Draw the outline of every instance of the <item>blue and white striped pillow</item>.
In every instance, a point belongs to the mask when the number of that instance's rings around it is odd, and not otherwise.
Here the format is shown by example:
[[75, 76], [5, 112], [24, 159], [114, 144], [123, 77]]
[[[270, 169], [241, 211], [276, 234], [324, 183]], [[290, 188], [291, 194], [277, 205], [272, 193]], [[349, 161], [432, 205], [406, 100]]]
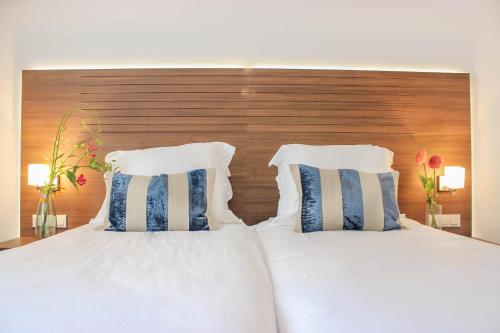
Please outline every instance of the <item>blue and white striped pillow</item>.
[[106, 196], [107, 208], [106, 217], [107, 225], [106, 230], [111, 231], [190, 231], [209, 230], [215, 228], [211, 217], [212, 195], [215, 173], [214, 169], [199, 169], [179, 174], [152, 176], [137, 176], [108, 172], [106, 176]]
[[301, 164], [289, 166], [296, 185], [299, 196], [299, 212], [294, 231], [301, 232], [308, 232], [334, 230], [361, 230], [384, 231], [400, 228], [399, 219], [400, 214], [397, 199], [397, 192], [399, 173], [395, 171], [383, 173], [366, 173], [348, 169], [331, 170], [316, 168]]

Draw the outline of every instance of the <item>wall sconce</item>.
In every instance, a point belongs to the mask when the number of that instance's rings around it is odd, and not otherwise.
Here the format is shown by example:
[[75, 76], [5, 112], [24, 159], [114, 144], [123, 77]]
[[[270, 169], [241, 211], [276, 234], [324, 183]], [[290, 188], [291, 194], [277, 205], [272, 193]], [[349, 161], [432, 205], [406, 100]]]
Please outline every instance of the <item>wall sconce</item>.
[[453, 193], [458, 189], [464, 188], [465, 178], [465, 170], [463, 167], [451, 166], [446, 166], [444, 170], [444, 175], [439, 177], [439, 191], [443, 192], [447, 191], [451, 191]]
[[[49, 171], [50, 173], [49, 165], [45, 164], [28, 164], [28, 186], [34, 186], [38, 188], [42, 187], [42, 186], [46, 185], [49, 179]], [[58, 180], [56, 177], [55, 181], [55, 185], [58, 189]]]

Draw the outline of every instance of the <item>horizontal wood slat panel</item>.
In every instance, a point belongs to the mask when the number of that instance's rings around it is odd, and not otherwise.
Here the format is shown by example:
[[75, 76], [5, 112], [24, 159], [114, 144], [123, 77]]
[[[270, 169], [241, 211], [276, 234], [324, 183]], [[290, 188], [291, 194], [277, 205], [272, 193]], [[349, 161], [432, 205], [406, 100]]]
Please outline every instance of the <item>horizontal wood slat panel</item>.
[[[84, 108], [98, 112], [101, 118], [104, 142], [101, 152], [183, 144], [191, 142], [224, 141], [238, 147], [231, 168], [234, 197], [230, 204], [235, 213], [251, 225], [276, 214], [278, 193], [275, 181], [276, 170], [266, 165], [280, 145], [288, 143], [320, 144], [372, 144], [386, 147], [395, 152], [394, 166], [401, 174], [399, 199], [402, 213], [419, 220], [424, 220], [425, 196], [415, 176], [414, 156], [417, 150], [424, 147], [431, 153], [441, 153], [447, 164], [464, 166], [467, 170], [466, 187], [453, 196], [445, 193], [440, 196], [445, 212], [462, 214], [462, 227], [450, 231], [470, 236], [471, 226], [470, 128], [469, 74], [333, 70], [229, 69], [111, 69], [96, 70], [23, 71], [22, 151], [21, 172], [21, 230], [23, 237], [32, 235], [31, 214], [35, 211], [38, 199], [36, 190], [27, 186], [27, 164], [43, 162], [42, 154], [51, 148], [53, 133], [62, 114], [79, 103], [85, 102]], [[78, 193], [63, 181], [66, 190], [56, 196], [57, 213], [67, 214], [69, 228], [84, 224], [97, 213], [104, 196], [103, 175], [88, 173], [88, 184]], [[70, 134], [77, 139], [80, 135], [77, 129]]]
[[125, 109], [130, 108], [134, 109], [143, 107], [147, 109], [162, 108], [195, 108], [224, 109], [226, 108], [237, 109], [277, 108], [281, 109], [285, 108], [292, 109], [314, 109], [351, 108], [355, 110], [362, 110], [368, 108], [375, 108], [387, 110], [399, 110], [403, 107], [411, 105], [413, 103], [393, 103], [389, 104], [382, 102], [372, 102], [352, 100], [348, 101], [311, 101], [307, 102], [295, 101], [237, 101], [216, 101], [167, 101], [163, 102], [153, 101], [100, 101], [91, 103], [93, 109], [97, 110], [116, 109]]
[[247, 125], [228, 123], [229, 124], [199, 125], [193, 125], [187, 124], [175, 126], [153, 124], [145, 126], [139, 125], [102, 125], [102, 133], [118, 133], [125, 132], [129, 133], [144, 132], [156, 133], [199, 132], [215, 132], [219, 131], [223, 133], [239, 132], [248, 130], [254, 132], [269, 132], [273, 133], [280, 132], [287, 132], [291, 133], [302, 132], [331, 133], [381, 133], [379, 132], [398, 134], [409, 134], [416, 133], [410, 128], [403, 129], [399, 127], [366, 125], [353, 128], [343, 125], [303, 124], [299, 126], [289, 125]]
[[[228, 116], [199, 116], [195, 117], [183, 116], [161, 117], [161, 116], [154, 117], [140, 116], [118, 117], [102, 117], [98, 122], [103, 125], [124, 124], [146, 125], [153, 124], [176, 125], [188, 124], [192, 125], [215, 124], [241, 124], [245, 125], [260, 124], [265, 121], [267, 125], [281, 125], [291, 124], [295, 125], [304, 124], [323, 124], [338, 125], [359, 124], [359, 117], [343, 117], [343, 118], [331, 116], [318, 117], [310, 116], [311, 117], [303, 116], [299, 117], [295, 116], [283, 116], [279, 117], [273, 116], [266, 116], [256, 117], [247, 115], [242, 117]], [[400, 126], [405, 119], [397, 118], [364, 117], [363, 119], [366, 124], [382, 125], [387, 126]], [[93, 119], [89, 124], [96, 123]]]
[[[387, 95], [368, 94], [353, 94], [337, 93], [325, 94], [303, 93], [260, 93], [248, 91], [243, 91], [236, 93], [203, 92], [167, 93], [143, 93], [121, 94], [109, 93], [111, 94], [81, 94], [81, 101], [89, 103], [98, 102], [161, 102], [198, 101], [262, 101], [279, 102], [283, 101], [292, 102], [351, 102], [354, 95], [356, 96], [356, 103], [380, 103], [386, 101]], [[413, 103], [409, 99], [408, 95], [401, 96], [397, 95], [392, 95], [392, 101], [407, 105]]]
[[[104, 110], [97, 110], [103, 122], [108, 118], [122, 119], [132, 119], [147, 118], [151, 119], [174, 118], [189, 118], [200, 117], [205, 119], [230, 117], [234, 119], [239, 117], [258, 118], [266, 118], [262, 121], [272, 118], [314, 118], [318, 119], [327, 118], [342, 119], [355, 118], [353, 119], [362, 118], [367, 120], [374, 119], [391, 122], [391, 120], [425, 121], [424, 117], [434, 117], [436, 123], [439, 121], [467, 121], [468, 119], [463, 113], [457, 112], [450, 112], [445, 115], [437, 113], [433, 109], [417, 110], [400, 115], [392, 114], [386, 110], [345, 110], [341, 109], [325, 110], [300, 110], [278, 109], [108, 109]], [[53, 115], [34, 114], [26, 117], [31, 119], [35, 119], [39, 121], [45, 120], [52, 122], [60, 116]]]
[[269, 85], [293, 85], [297, 84], [302, 85], [316, 85], [320, 86], [329, 85], [338, 85], [368, 87], [374, 86], [395, 87], [408, 86], [410, 80], [404, 79], [349, 77], [319, 76], [239, 76], [236, 75], [228, 76], [213, 75], [211, 76], [181, 75], [175, 76], [114, 76], [92, 77], [82, 77], [81, 85], [85, 86], [102, 85], [155, 84], [220, 84], [243, 85], [260, 85], [264, 84]]
[[176, 84], [154, 85], [150, 85], [144, 84], [140, 85], [127, 84], [129, 85], [99, 85], [81, 86], [80, 91], [81, 94], [124, 94], [147, 93], [211, 93], [240, 93], [244, 92], [251, 93], [285, 93], [289, 94], [298, 93], [321, 94], [343, 94], [366, 95], [390, 95], [394, 96], [410, 94], [409, 90], [410, 86], [402, 87], [381, 87], [375, 86], [368, 89], [364, 89], [357, 86], [334, 86], [322, 85], [324, 86], [305, 85], [248, 85], [244, 86], [225, 84], [216, 85], [200, 84], [188, 84], [180, 85]]

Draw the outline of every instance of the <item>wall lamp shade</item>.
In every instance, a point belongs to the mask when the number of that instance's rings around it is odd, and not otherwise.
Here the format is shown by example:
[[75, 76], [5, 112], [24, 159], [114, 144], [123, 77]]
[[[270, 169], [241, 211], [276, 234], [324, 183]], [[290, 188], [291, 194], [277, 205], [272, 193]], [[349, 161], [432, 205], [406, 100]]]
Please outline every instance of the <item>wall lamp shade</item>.
[[[40, 187], [44, 185], [48, 182], [49, 178], [49, 174], [50, 170], [49, 165], [45, 164], [29, 164], [28, 167], [28, 185], [31, 186]], [[58, 180], [56, 177], [55, 184], [53, 185], [57, 186], [58, 184]]]
[[439, 191], [453, 191], [459, 189], [463, 189], [465, 182], [465, 170], [463, 167], [451, 166], [446, 166], [444, 170], [444, 175], [440, 177], [439, 182]]

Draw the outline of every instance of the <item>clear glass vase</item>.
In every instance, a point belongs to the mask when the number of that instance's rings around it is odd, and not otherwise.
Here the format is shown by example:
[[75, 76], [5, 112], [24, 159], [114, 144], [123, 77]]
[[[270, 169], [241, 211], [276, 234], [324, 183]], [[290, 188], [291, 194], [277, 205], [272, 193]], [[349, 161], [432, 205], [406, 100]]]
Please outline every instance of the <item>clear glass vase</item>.
[[442, 215], [442, 206], [441, 204], [433, 203], [427, 203], [426, 208], [426, 224], [431, 227], [437, 229], [442, 229], [440, 216]]
[[53, 192], [48, 193], [42, 193], [39, 201], [37, 213], [36, 218], [36, 226], [35, 231], [38, 238], [43, 239], [56, 234], [56, 214], [53, 201]]

